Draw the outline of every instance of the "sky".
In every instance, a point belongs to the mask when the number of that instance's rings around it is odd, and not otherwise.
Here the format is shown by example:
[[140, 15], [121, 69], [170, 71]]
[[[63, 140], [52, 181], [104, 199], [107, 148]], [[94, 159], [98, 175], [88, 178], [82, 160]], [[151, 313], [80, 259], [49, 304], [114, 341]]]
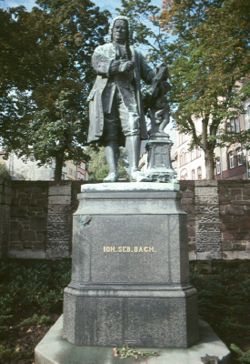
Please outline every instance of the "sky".
[[[6, 8], [18, 6], [22, 5], [26, 7], [28, 11], [29, 10], [35, 5], [35, 0], [0, 0], [0, 7], [2, 8]], [[91, 0], [98, 6], [99, 6], [101, 10], [108, 9], [112, 14], [116, 15], [115, 10], [115, 8], [120, 6], [120, 0]], [[154, 5], [161, 6], [162, 0], [152, 0], [152, 4]]]

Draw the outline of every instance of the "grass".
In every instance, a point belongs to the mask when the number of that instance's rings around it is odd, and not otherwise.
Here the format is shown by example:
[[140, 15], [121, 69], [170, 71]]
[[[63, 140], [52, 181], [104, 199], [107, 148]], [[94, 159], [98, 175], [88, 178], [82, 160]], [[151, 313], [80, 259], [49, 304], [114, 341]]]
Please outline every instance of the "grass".
[[[70, 279], [70, 261], [65, 261], [0, 261], [0, 364], [33, 364], [34, 348], [52, 324], [62, 312], [63, 289], [68, 283]], [[221, 262], [215, 261], [213, 262], [191, 262], [191, 281], [198, 291], [199, 305], [199, 312], [202, 318], [208, 322], [220, 337], [231, 349], [233, 353], [232, 363], [250, 363], [250, 261]]]

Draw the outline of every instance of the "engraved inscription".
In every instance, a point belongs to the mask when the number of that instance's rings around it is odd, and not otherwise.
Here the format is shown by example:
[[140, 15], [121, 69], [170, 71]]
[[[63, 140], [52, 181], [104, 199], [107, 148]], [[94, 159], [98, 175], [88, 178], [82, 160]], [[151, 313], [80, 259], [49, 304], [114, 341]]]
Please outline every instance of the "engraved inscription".
[[103, 246], [103, 252], [106, 253], [156, 253], [156, 249], [152, 246], [118, 246], [112, 245], [114, 246]]

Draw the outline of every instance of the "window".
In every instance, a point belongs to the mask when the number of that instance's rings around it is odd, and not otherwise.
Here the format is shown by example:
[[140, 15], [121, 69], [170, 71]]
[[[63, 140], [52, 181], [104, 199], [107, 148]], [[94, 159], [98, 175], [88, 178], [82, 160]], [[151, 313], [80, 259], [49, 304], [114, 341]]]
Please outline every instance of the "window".
[[247, 104], [246, 112], [246, 116], [247, 120], [250, 120], [250, 103], [248, 106]]
[[221, 162], [219, 156], [216, 160], [216, 173], [217, 175], [221, 174]]
[[186, 158], [185, 160], [186, 156], [185, 150], [182, 150], [180, 153], [180, 166], [184, 165], [186, 162]]
[[228, 154], [228, 159], [229, 169], [235, 168], [235, 158], [233, 152], [234, 151], [230, 151]]
[[194, 180], [195, 180], [195, 172], [194, 168], [191, 172], [191, 179]]
[[250, 179], [250, 150], [248, 150], [247, 153], [246, 160], [247, 174], [247, 179]]
[[242, 148], [238, 148], [236, 149], [236, 153], [237, 165], [239, 166], [243, 165], [244, 161], [244, 158]]
[[184, 135], [183, 134], [179, 134], [179, 145], [183, 144], [184, 140]]
[[195, 160], [197, 156], [197, 150], [195, 149], [194, 148], [191, 152], [191, 160]]
[[185, 154], [182, 152], [180, 155], [180, 165], [181, 167], [184, 163], [184, 160]]
[[197, 151], [197, 157], [198, 159], [201, 155], [201, 150], [198, 146]]
[[202, 169], [203, 168], [199, 167], [197, 169], [197, 176], [198, 180], [201, 180], [202, 178]]
[[227, 131], [230, 133], [240, 133], [241, 130], [240, 125], [240, 120], [237, 118], [232, 118], [232, 120], [231, 118], [227, 124]]
[[188, 179], [188, 175], [187, 170], [185, 167], [181, 172], [180, 175], [180, 179], [183, 180], [187, 180]]

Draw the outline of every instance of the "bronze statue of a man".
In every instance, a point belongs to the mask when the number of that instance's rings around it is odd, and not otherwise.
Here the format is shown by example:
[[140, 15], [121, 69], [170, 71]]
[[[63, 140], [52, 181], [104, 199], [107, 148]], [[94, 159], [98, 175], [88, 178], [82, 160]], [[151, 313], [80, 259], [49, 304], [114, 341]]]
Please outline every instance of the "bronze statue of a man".
[[140, 82], [142, 78], [148, 85], [152, 83], [154, 76], [154, 72], [147, 64], [143, 56], [130, 45], [131, 31], [128, 18], [123, 16], [116, 17], [110, 27], [111, 42], [97, 47], [94, 52], [92, 59], [92, 65], [97, 74], [96, 80], [88, 98], [89, 102], [89, 109], [90, 121], [88, 137], [88, 142], [98, 142], [105, 147], [105, 153], [109, 168], [109, 175], [103, 180], [107, 182], [114, 182], [118, 180], [117, 164], [119, 156], [119, 146], [125, 145], [128, 157], [129, 167], [129, 175], [131, 181], [137, 181], [139, 176], [138, 166], [140, 151], [140, 139], [147, 139], [147, 134], [140, 89]]

